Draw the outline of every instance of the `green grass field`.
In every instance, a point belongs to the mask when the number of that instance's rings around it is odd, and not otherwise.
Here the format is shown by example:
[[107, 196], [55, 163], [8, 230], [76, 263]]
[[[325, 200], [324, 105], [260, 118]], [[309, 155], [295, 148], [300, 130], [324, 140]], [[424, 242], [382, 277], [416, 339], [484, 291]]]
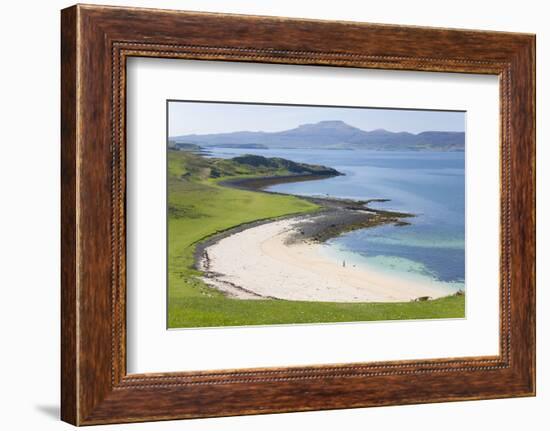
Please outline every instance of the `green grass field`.
[[208, 159], [183, 151], [168, 151], [168, 327], [173, 328], [302, 323], [441, 318], [464, 317], [465, 303], [464, 296], [453, 296], [432, 301], [397, 303], [330, 303], [275, 300], [244, 300], [228, 298], [218, 291], [209, 287], [196, 277], [201, 274], [192, 267], [195, 244], [216, 233], [247, 222], [298, 213], [315, 211], [319, 208], [312, 203], [292, 196], [275, 195], [223, 187], [217, 183], [221, 179], [240, 176], [285, 175], [290, 173], [282, 168], [251, 167], [234, 163], [229, 160]]

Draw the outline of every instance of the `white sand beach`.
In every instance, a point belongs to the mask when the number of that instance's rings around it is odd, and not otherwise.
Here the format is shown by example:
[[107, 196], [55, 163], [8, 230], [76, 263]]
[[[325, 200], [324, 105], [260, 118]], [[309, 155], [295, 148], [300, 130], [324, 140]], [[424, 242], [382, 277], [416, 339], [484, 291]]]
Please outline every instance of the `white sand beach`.
[[286, 244], [285, 241], [289, 236], [297, 219], [285, 219], [264, 224], [233, 234], [206, 248], [208, 259], [202, 258], [198, 267], [208, 274], [202, 279], [208, 284], [221, 290], [234, 297], [245, 299], [275, 298], [288, 300], [342, 302], [396, 302], [409, 301], [421, 297], [439, 298], [451, 293], [437, 282], [410, 280], [364, 268], [349, 266], [343, 267], [341, 261], [332, 260], [321, 253], [321, 245], [313, 243]]

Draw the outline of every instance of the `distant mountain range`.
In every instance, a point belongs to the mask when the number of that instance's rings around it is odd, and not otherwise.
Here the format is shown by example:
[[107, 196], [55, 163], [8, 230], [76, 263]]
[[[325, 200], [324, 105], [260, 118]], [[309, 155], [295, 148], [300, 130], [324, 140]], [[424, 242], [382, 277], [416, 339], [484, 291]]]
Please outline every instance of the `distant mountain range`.
[[405, 132], [392, 132], [382, 129], [377, 129], [370, 131], [365, 131], [341, 121], [321, 121], [313, 124], [304, 124], [292, 129], [278, 132], [258, 132], [244, 131], [227, 133], [182, 135], [169, 137], [169, 144], [175, 148], [183, 144], [192, 144], [204, 147], [266, 148], [292, 148], [349, 149], [384, 150], [405, 151], [409, 150], [426, 151], [464, 151], [465, 145], [465, 132], [426, 131], [416, 134]]

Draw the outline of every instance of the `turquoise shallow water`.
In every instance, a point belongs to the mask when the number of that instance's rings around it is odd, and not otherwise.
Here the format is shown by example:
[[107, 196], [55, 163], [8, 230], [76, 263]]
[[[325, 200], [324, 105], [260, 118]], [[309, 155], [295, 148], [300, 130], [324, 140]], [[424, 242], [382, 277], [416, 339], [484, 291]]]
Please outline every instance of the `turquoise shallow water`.
[[233, 157], [239, 154], [249, 153], [272, 157], [281, 157], [300, 162], [331, 166], [347, 175], [317, 181], [281, 184], [271, 187], [270, 190], [299, 195], [340, 197], [365, 200], [377, 198], [390, 199], [389, 202], [372, 204], [381, 208], [397, 210], [415, 214], [409, 226], [382, 226], [350, 232], [329, 241], [325, 249], [328, 256], [358, 265], [364, 265], [382, 271], [407, 277], [427, 279], [445, 284], [451, 290], [464, 289], [465, 267], [465, 161], [463, 152], [396, 152], [329, 150], [269, 150], [227, 149], [214, 149], [212, 156], [218, 157]]

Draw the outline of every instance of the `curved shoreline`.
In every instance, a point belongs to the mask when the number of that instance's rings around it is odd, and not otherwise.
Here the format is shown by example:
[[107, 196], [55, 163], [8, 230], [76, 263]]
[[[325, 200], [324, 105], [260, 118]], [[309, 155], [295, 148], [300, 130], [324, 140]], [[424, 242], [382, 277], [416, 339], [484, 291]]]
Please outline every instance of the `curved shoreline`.
[[[377, 209], [367, 206], [373, 202], [388, 202], [390, 199], [371, 199], [363, 201], [347, 199], [302, 196], [264, 190], [262, 188], [271, 185], [292, 182], [293, 177], [299, 181], [309, 181], [329, 178], [336, 175], [290, 175], [282, 176], [247, 178], [221, 181], [217, 184], [227, 187], [264, 193], [296, 197], [314, 203], [320, 207], [319, 211], [308, 213], [289, 214], [284, 216], [267, 218], [244, 223], [216, 233], [196, 243], [194, 255], [195, 266], [197, 270], [205, 249], [227, 237], [257, 226], [276, 221], [295, 218], [302, 218], [304, 222], [303, 229], [294, 236], [294, 242], [309, 240], [321, 243], [349, 231], [391, 223], [401, 226], [411, 224], [403, 219], [414, 217], [413, 214]], [[307, 218], [320, 214], [324, 217], [317, 218], [315, 224], [307, 223]]]
[[333, 176], [304, 175], [300, 176], [249, 178], [219, 182], [224, 186], [266, 193], [299, 197], [319, 205], [320, 210], [310, 213], [293, 214], [246, 223], [215, 234], [196, 244], [195, 253], [195, 268], [203, 272], [202, 281], [231, 297], [242, 299], [276, 299], [333, 302], [397, 302], [440, 298], [452, 294], [437, 281], [422, 283], [362, 268], [340, 266], [340, 262], [332, 262], [319, 252], [324, 242], [345, 232], [390, 223], [401, 226], [410, 224], [405, 219], [415, 215], [404, 213], [375, 209], [368, 206], [371, 202], [384, 202], [388, 199], [377, 199], [362, 201], [346, 199], [299, 196], [264, 190], [260, 188], [298, 178], [302, 181], [314, 180]]
[[[258, 225], [227, 236], [205, 249], [198, 267], [205, 274], [200, 278], [207, 284], [223, 292], [228, 296], [239, 299], [273, 299], [297, 301], [334, 302], [401, 302], [419, 299], [434, 299], [453, 294], [439, 282], [435, 282], [411, 280], [348, 264], [347, 266], [339, 261], [328, 258], [321, 253], [322, 244], [310, 241], [295, 241], [293, 237], [303, 221], [303, 217], [297, 216]], [[323, 215], [314, 215], [314, 219]]]

